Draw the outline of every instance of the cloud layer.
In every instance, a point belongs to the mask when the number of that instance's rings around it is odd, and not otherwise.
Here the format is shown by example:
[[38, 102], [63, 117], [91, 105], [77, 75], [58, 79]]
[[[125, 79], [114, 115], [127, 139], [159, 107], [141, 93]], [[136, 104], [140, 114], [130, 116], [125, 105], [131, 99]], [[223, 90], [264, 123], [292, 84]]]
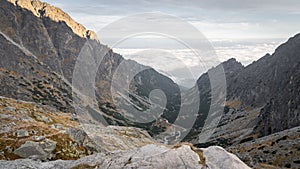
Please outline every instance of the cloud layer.
[[[250, 40], [246, 42], [217, 40], [211, 42], [214, 47], [217, 57], [209, 58], [200, 57], [191, 50], [187, 49], [173, 49], [135, 48], [115, 48], [114, 51], [123, 55], [127, 59], [134, 60], [142, 64], [150, 66], [154, 68], [164, 74], [170, 77], [179, 84], [183, 86], [189, 87], [193, 86], [201, 74], [207, 71], [208, 67], [205, 66], [207, 62], [211, 59], [218, 59], [213, 63], [217, 64], [221, 62], [225, 61], [231, 58], [235, 58], [245, 66], [260, 58], [268, 53], [273, 53], [276, 48], [284, 40], [280, 39], [275, 40], [271, 39], [274, 41], [268, 40]], [[155, 39], [158, 41], [160, 39]]]

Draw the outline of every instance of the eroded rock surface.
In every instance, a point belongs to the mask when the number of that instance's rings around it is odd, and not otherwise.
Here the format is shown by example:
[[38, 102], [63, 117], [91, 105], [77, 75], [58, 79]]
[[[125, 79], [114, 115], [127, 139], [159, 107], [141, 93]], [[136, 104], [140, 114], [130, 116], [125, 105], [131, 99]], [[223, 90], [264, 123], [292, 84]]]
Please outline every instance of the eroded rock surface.
[[[242, 162], [235, 156], [227, 152], [223, 149], [219, 147], [213, 147], [203, 150], [203, 154], [195, 151], [188, 145], [184, 145], [174, 148], [166, 147], [165, 145], [149, 144], [138, 149], [122, 151], [117, 151], [107, 154], [97, 154], [85, 157], [75, 161], [62, 161], [44, 162], [44, 163], [27, 159], [12, 161], [0, 161], [0, 166], [7, 168], [39, 168], [43, 169], [58, 168], [62, 169], [67, 168], [79, 169], [80, 168], [95, 168], [99, 169], [106, 168], [116, 169], [123, 168], [138, 168], [149, 169], [158, 168], [175, 169], [173, 168], [184, 169], [188, 168], [191, 169], [230, 169], [249, 169], [249, 167]], [[201, 161], [201, 159], [205, 159], [205, 161]]]

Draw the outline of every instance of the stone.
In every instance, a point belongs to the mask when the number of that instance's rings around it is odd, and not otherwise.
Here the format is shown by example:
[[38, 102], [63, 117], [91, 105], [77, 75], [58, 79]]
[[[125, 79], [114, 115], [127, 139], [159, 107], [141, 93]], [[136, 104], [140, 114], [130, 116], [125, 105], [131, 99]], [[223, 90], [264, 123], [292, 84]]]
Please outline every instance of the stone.
[[51, 127], [50, 128], [54, 129], [58, 129], [63, 130], [66, 128], [60, 124], [53, 124], [49, 126]]
[[17, 130], [16, 133], [16, 137], [20, 138], [25, 137], [29, 137], [29, 135], [28, 131], [24, 130]]
[[16, 109], [16, 108], [8, 106], [4, 109], [7, 111], [15, 111]]
[[51, 159], [56, 156], [52, 152], [55, 150], [57, 142], [47, 139], [45, 141], [39, 142], [28, 141], [15, 150], [14, 153], [15, 154], [23, 158], [31, 158], [43, 160]]
[[45, 140], [45, 136], [33, 136], [34, 141], [38, 141], [37, 142]]
[[10, 146], [6, 146], [5, 150], [9, 153], [12, 153], [13, 152], [13, 148]]
[[48, 125], [48, 123], [52, 123], [54, 121], [52, 119], [46, 116], [38, 114], [39, 113], [33, 113], [33, 115], [36, 119], [36, 120], [47, 123]]
[[15, 154], [19, 156], [24, 158], [28, 158], [32, 156], [36, 156], [38, 158], [42, 160], [46, 160], [47, 159], [48, 155], [37, 142], [28, 141], [20, 147], [14, 151], [14, 155]]
[[55, 150], [57, 142], [54, 141], [49, 139], [46, 139], [46, 140], [39, 143], [40, 145], [43, 149], [45, 151], [49, 153], [50, 153]]
[[10, 126], [16, 126], [16, 123], [15, 122], [11, 122], [7, 125]]
[[[69, 128], [71, 129], [67, 130], [67, 133], [71, 139], [77, 143], [77, 144], [82, 146], [86, 148], [90, 151], [95, 152], [102, 152], [104, 151], [102, 147], [101, 149], [101, 145], [95, 143], [87, 134], [84, 130], [77, 128]], [[70, 144], [72, 145], [71, 142]]]
[[29, 113], [26, 111], [27, 110], [22, 108], [20, 109], [15, 113], [19, 114], [26, 115]]

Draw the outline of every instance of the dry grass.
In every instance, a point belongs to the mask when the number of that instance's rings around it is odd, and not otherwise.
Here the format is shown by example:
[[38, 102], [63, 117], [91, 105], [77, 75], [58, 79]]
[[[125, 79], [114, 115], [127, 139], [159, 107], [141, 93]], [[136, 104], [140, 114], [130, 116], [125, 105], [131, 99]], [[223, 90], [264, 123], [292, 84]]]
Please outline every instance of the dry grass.
[[[10, 126], [10, 131], [6, 132], [0, 133], [0, 151], [3, 151], [4, 156], [0, 156], [0, 160], [13, 160], [21, 158], [12, 152], [19, 147], [27, 141], [34, 141], [33, 136], [44, 136], [49, 139], [53, 140], [57, 142], [57, 146], [54, 152], [58, 154], [55, 159], [73, 160], [79, 158], [79, 156], [83, 156], [87, 155], [87, 150], [80, 146], [75, 144], [67, 134], [62, 134], [60, 129], [53, 128], [49, 127], [53, 124], [58, 124], [66, 128], [70, 128], [75, 127], [79, 125], [79, 123], [71, 120], [71, 115], [61, 112], [54, 112], [49, 110], [45, 107], [37, 105], [33, 103], [27, 102], [19, 102], [15, 100], [6, 98], [0, 98], [0, 113], [11, 116], [7, 118], [6, 117], [0, 118], [0, 122], [2, 126], [6, 126], [10, 123], [16, 123]], [[18, 138], [14, 135], [15, 131], [23, 129], [29, 132], [29, 137]], [[46, 123], [42, 121], [38, 121], [36, 118], [37, 114], [39, 116], [44, 116], [51, 119], [53, 121], [50, 123]], [[35, 121], [24, 121], [23, 118], [24, 115], [33, 119]], [[6, 109], [8, 107], [12, 107], [16, 110], [11, 111]], [[65, 153], [59, 153], [64, 149], [68, 151]], [[68, 154], [74, 154], [71, 158]], [[22, 109], [22, 113], [18, 112]], [[72, 146], [69, 144], [72, 143]], [[31, 132], [34, 131], [34, 133]]]
[[80, 164], [78, 165], [77, 165], [71, 168], [72, 169], [93, 169], [97, 167], [98, 166], [92, 166], [88, 164]]
[[226, 101], [225, 106], [227, 106], [231, 108], [236, 108], [242, 104], [240, 100], [234, 100], [232, 101], [227, 102]]

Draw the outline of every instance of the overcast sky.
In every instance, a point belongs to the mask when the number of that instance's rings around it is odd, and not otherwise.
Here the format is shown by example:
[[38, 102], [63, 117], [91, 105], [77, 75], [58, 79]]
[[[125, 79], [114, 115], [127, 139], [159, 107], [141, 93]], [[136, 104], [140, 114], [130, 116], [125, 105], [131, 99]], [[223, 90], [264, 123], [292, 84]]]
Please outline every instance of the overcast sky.
[[[215, 48], [217, 54], [221, 61], [234, 57], [245, 65], [247, 65], [263, 56], [267, 53], [272, 53], [279, 44], [286, 41], [290, 37], [300, 32], [300, 0], [183, 0], [179, 1], [163, 0], [156, 1], [152, 0], [87, 0], [83, 1], [75, 0], [66, 0], [62, 1], [56, 0], [44, 0], [47, 2], [62, 9], [66, 12], [78, 22], [84, 25], [84, 26], [97, 32], [107, 25], [124, 17], [139, 13], [150, 12], [162, 12], [183, 19], [194, 26], [205, 35]], [[136, 36], [136, 41], [132, 40], [128, 46], [117, 47], [113, 49], [127, 58], [133, 59], [153, 67], [172, 76], [174, 80], [183, 82], [187, 80], [179, 76], [176, 72], [176, 63], [171, 64], [164, 69], [166, 63], [158, 62], [152, 63], [147, 56], [149, 56], [149, 50], [147, 50], [148, 55], [141, 54], [141, 43]], [[180, 56], [176, 56], [184, 60], [190, 60], [186, 64], [192, 63], [190, 52], [182, 53], [183, 49]], [[155, 51], [154, 54], [162, 54], [167, 52], [159, 52]], [[137, 57], [137, 52], [141, 55]], [[172, 53], [171, 49], [168, 53]], [[188, 86], [190, 84], [182, 84]]]
[[286, 38], [298, 32], [300, 24], [300, 4], [299, 0], [184, 0], [180, 1], [162, 0], [158, 1], [152, 0], [130, 0], [126, 1], [122, 0], [87, 0], [83, 1], [79, 0], [66, 0], [62, 1], [54, 0], [45, 0], [48, 2], [63, 9], [78, 21], [90, 29], [97, 30], [113, 21], [122, 17], [138, 13], [149, 12], [154, 12], [158, 11], [176, 16], [191, 22], [196, 26], [210, 38], [269, 38]]

